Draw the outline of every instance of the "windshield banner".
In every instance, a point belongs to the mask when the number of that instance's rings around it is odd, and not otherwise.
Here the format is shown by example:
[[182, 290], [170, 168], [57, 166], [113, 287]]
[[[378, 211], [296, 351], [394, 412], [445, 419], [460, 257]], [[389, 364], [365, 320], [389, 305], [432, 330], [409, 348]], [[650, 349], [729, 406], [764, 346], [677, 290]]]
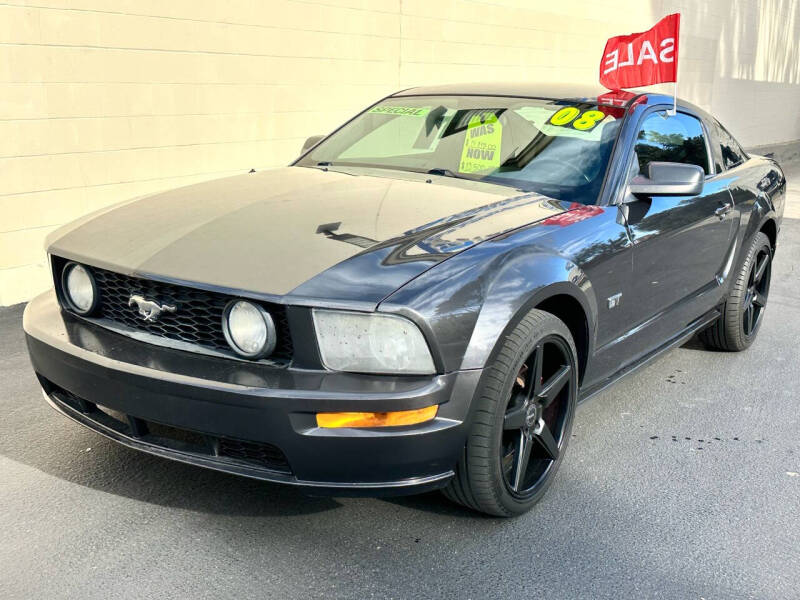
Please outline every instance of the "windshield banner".
[[427, 116], [430, 111], [430, 107], [425, 107], [421, 108], [417, 107], [407, 107], [387, 105], [379, 105], [369, 110], [369, 113], [390, 115], [397, 116], [397, 115], [404, 116], [422, 117]]
[[606, 43], [599, 69], [599, 80], [602, 85], [613, 90], [677, 81], [677, 69], [680, 14], [676, 13], [663, 18], [649, 31], [610, 38]]

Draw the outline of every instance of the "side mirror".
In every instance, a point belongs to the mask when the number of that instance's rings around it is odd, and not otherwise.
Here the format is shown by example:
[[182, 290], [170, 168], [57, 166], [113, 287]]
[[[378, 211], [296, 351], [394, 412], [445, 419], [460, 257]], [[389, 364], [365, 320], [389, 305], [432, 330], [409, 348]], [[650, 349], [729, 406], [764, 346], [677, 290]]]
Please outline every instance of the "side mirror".
[[649, 178], [638, 174], [629, 182], [628, 191], [634, 196], [643, 196], [647, 197], [660, 195], [691, 196], [699, 195], [703, 189], [705, 177], [704, 171], [700, 166], [688, 164], [667, 162], [650, 162], [649, 167]]
[[323, 135], [315, 135], [307, 138], [302, 147], [301, 154], [304, 154], [323, 139], [327, 136]]

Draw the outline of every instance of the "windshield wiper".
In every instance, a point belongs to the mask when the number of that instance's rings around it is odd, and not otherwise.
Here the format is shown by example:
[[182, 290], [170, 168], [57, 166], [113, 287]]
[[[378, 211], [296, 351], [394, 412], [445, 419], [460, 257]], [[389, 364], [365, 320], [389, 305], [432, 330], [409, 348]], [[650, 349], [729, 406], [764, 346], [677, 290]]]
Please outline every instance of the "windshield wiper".
[[454, 178], [465, 179], [467, 178], [461, 177], [452, 171], [448, 169], [442, 168], [432, 168], [425, 172], [428, 174], [450, 177]]

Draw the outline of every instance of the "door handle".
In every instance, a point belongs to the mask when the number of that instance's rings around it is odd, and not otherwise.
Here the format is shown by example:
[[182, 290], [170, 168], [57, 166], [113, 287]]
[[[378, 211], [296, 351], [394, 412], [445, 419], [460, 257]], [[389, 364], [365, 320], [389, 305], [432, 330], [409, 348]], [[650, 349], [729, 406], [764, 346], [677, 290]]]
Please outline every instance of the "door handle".
[[732, 210], [732, 203], [728, 201], [723, 201], [720, 207], [715, 210], [715, 215], [721, 219], [725, 218], [723, 217]]

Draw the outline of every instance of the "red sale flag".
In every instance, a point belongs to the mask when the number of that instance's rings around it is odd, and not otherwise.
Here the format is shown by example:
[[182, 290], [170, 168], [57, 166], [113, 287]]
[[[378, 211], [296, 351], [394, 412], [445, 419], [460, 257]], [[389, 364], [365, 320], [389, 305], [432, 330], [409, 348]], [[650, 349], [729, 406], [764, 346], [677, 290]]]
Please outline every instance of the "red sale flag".
[[666, 82], [677, 82], [677, 72], [680, 13], [675, 13], [665, 17], [648, 31], [610, 38], [607, 42], [600, 65], [599, 74], [600, 84], [612, 90], [649, 85]]

